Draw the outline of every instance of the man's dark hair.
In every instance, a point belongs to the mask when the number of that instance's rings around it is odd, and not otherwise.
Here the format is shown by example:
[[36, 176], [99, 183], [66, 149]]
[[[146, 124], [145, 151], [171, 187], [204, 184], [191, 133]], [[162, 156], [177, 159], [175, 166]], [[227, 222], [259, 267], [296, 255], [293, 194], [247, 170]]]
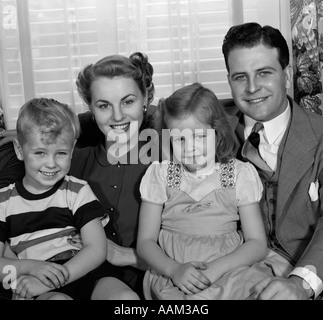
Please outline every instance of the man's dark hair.
[[224, 56], [227, 70], [229, 73], [228, 58], [229, 54], [232, 50], [240, 48], [252, 48], [260, 44], [262, 44], [270, 48], [276, 48], [278, 52], [278, 58], [283, 70], [288, 66], [289, 62], [289, 49], [286, 40], [278, 29], [272, 27], [267, 25], [263, 27], [257, 23], [253, 22], [249, 23], [246, 23], [234, 26], [231, 27], [227, 33], [224, 39], [222, 47], [222, 52]]

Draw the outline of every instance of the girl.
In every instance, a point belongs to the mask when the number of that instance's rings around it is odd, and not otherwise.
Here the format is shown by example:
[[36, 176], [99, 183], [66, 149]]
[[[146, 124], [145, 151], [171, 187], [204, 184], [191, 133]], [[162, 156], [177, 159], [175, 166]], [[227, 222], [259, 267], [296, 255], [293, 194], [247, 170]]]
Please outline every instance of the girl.
[[[242, 162], [234, 158], [236, 143], [220, 103], [212, 91], [196, 83], [178, 90], [162, 103], [162, 120], [170, 134], [174, 161], [155, 162], [147, 169], [140, 186], [142, 200], [137, 245], [137, 253], [149, 266], [144, 278], [144, 293], [146, 299], [246, 299], [252, 294], [252, 287], [261, 280], [267, 277], [266, 270], [259, 270], [250, 266], [264, 258], [267, 253], [266, 237], [259, 206], [263, 188], [259, 177], [254, 167], [249, 163]], [[243, 236], [236, 228], [241, 225]]]

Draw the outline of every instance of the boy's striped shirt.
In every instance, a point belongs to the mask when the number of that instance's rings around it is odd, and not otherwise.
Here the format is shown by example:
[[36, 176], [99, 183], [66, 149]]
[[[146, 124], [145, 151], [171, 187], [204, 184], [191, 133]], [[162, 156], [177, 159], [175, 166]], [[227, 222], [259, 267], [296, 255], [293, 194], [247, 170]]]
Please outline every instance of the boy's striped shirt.
[[23, 187], [22, 182], [18, 182], [7, 187], [0, 189], [0, 242], [8, 241], [12, 250], [22, 259], [29, 259], [46, 260], [60, 253], [70, 249], [78, 249], [67, 242], [68, 238], [75, 232], [79, 233], [82, 227], [95, 218], [106, 216], [105, 220], [110, 219], [106, 214], [106, 210], [99, 202], [86, 181], [70, 176], [66, 176], [60, 181], [50, 190], [42, 194], [36, 195], [30, 193]]

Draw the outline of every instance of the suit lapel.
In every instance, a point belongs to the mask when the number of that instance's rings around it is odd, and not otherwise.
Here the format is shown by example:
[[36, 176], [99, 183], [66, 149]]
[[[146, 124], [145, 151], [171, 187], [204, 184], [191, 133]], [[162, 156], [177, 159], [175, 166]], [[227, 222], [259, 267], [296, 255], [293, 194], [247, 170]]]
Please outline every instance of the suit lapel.
[[301, 178], [313, 163], [313, 149], [318, 144], [313, 133], [312, 126], [308, 117], [302, 108], [290, 101], [292, 111], [290, 127], [287, 133], [288, 135], [285, 142], [285, 146], [281, 161], [281, 166], [279, 174], [279, 186], [277, 198], [277, 218], [284, 212], [284, 207], [291, 195], [296, 185], [301, 179]]

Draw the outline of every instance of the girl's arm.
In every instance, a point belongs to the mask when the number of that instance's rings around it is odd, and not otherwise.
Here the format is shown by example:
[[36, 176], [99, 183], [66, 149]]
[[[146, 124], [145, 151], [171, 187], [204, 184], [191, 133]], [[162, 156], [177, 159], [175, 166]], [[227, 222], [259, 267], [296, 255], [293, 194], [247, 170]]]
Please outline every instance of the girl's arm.
[[106, 260], [107, 254], [107, 245], [105, 233], [99, 218], [97, 218], [92, 220], [85, 225], [81, 229], [81, 234], [83, 245], [82, 249], [78, 253], [78, 254], [64, 264], [67, 268], [69, 272], [69, 276], [68, 283], [72, 282], [78, 279], [94, 269], [100, 265]]
[[250, 266], [265, 257], [267, 253], [267, 244], [265, 231], [260, 209], [259, 204], [251, 204], [239, 208], [240, 217], [242, 230], [244, 238], [244, 243], [235, 250], [227, 255], [217, 259], [209, 263], [207, 270], [203, 271], [210, 279], [212, 283], [213, 283], [228, 271], [240, 266]]
[[139, 227], [137, 241], [137, 253], [150, 267], [159, 273], [173, 280], [174, 284], [180, 288], [184, 292], [188, 294], [194, 293], [204, 289], [210, 284], [209, 281], [198, 269], [204, 269], [204, 264], [199, 262], [195, 262], [184, 264], [179, 263], [167, 256], [157, 242], [160, 230], [161, 223], [162, 205], [150, 203], [143, 201], [140, 210]]

